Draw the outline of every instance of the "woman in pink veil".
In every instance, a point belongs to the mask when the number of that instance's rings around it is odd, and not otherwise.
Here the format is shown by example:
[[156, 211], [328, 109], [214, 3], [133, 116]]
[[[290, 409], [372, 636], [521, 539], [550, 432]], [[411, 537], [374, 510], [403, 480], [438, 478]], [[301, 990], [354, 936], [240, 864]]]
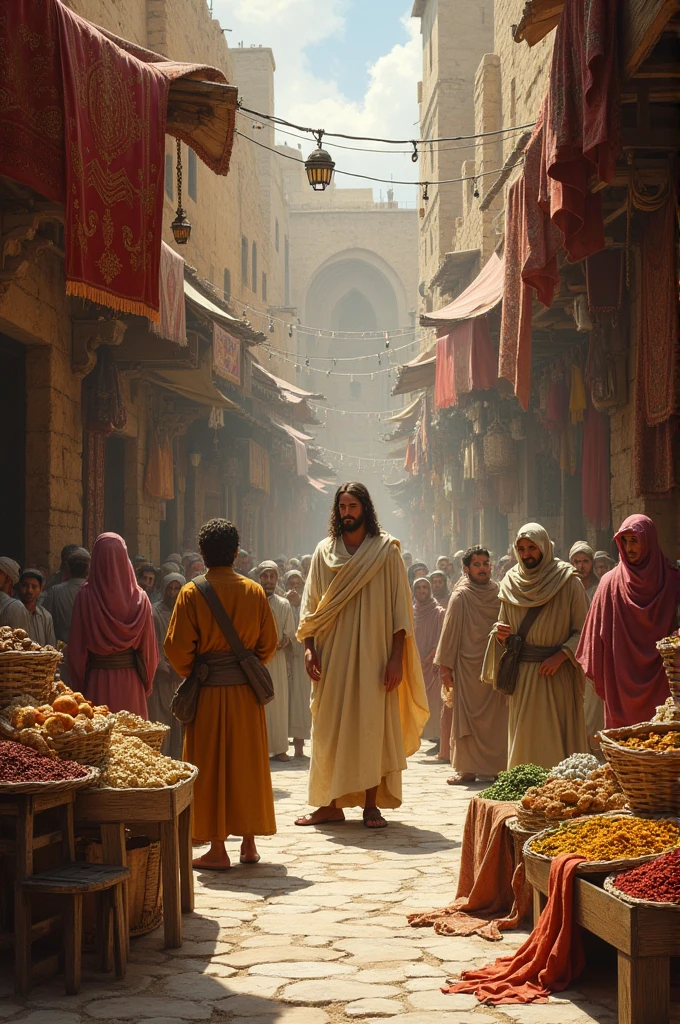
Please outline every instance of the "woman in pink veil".
[[80, 589], [75, 600], [67, 653], [68, 665], [72, 687], [82, 692], [96, 704], [107, 704], [112, 711], [127, 710], [148, 719], [146, 698], [151, 692], [159, 657], [150, 601], [137, 582], [124, 540], [116, 533], [105, 533], [98, 536], [93, 546], [89, 577]]

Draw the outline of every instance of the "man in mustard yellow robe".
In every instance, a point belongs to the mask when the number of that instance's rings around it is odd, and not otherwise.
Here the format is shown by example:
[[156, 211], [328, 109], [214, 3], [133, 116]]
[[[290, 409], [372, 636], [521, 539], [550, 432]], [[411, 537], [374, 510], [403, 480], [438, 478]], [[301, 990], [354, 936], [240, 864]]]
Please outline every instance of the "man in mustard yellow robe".
[[[255, 835], [270, 835], [276, 832], [273, 796], [269, 763], [265, 708], [259, 704], [245, 677], [241, 685], [207, 685], [200, 688], [196, 717], [185, 729], [184, 759], [200, 768], [194, 791], [193, 839], [197, 842], [211, 842], [211, 850], [193, 862], [195, 867], [222, 870], [231, 866], [224, 842], [231, 835], [242, 836], [241, 863], [256, 863], [259, 859], [255, 844]], [[245, 648], [253, 651], [264, 664], [277, 652], [278, 631], [262, 586], [236, 573], [232, 565], [238, 551], [239, 535], [235, 526], [223, 519], [212, 519], [199, 532], [199, 548], [207, 569], [206, 576], [219, 598]], [[196, 656], [230, 652], [230, 648], [209, 607], [193, 582], [186, 583], [177, 597], [164, 646], [167, 659], [181, 678], [190, 676]]]
[[387, 825], [378, 808], [398, 808], [402, 798], [402, 771], [407, 767], [405, 758], [417, 750], [429, 710], [417, 649], [414, 640], [411, 595], [398, 541], [381, 531], [368, 490], [359, 483], [342, 485], [335, 494], [331, 535], [317, 546], [303, 594], [298, 639], [305, 643], [305, 664], [312, 681], [312, 747], [308, 801], [319, 809], [296, 820], [297, 825], [315, 825], [344, 819], [343, 807], [362, 806], [364, 823], [371, 829]]

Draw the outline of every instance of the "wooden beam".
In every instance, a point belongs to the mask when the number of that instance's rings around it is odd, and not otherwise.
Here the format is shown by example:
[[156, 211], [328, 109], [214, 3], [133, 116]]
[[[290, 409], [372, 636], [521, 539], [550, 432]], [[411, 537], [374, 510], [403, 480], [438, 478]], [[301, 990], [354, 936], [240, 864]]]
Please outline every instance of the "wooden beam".
[[624, 77], [631, 78], [657, 43], [667, 23], [680, 8], [680, 0], [624, 0], [622, 18], [622, 48]]

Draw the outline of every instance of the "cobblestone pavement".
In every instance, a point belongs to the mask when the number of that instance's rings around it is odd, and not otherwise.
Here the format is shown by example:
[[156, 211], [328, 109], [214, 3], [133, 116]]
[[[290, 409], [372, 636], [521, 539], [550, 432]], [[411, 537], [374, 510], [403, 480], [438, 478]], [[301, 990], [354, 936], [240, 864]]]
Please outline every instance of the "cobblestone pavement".
[[[400, 1024], [576, 1024], [617, 1022], [614, 973], [591, 980], [545, 1005], [482, 1008], [471, 995], [442, 995], [440, 983], [463, 969], [512, 952], [527, 933], [510, 932], [500, 944], [474, 938], [439, 937], [430, 929], [410, 929], [405, 913], [447, 903], [455, 892], [462, 828], [468, 799], [480, 786], [462, 790], [444, 785], [450, 769], [422, 752], [412, 758], [404, 780], [405, 802], [400, 810], [387, 813], [390, 828], [369, 833], [354, 810], [345, 824], [317, 829], [294, 827], [292, 818], [306, 810], [307, 760], [273, 764], [279, 834], [258, 842], [263, 861], [255, 867], [235, 866], [228, 873], [196, 873], [196, 913], [184, 916], [184, 947], [164, 952], [162, 929], [133, 941], [127, 976], [124, 982], [87, 970], [79, 996], [64, 996], [62, 978], [32, 989], [27, 1003], [14, 998], [10, 979], [4, 976], [0, 993], [0, 1018], [34, 1024], [101, 1024], [128, 1021], [138, 1024], [179, 1024], [184, 1021], [209, 1021], [213, 1024], [332, 1024], [380, 1019]], [[238, 861], [238, 841], [228, 842], [231, 859]]]

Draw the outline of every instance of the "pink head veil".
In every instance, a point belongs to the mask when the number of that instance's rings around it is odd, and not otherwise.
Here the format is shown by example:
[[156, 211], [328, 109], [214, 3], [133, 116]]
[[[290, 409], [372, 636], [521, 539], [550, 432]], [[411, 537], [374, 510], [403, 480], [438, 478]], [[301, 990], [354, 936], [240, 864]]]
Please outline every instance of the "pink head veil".
[[124, 539], [114, 533], [105, 533], [98, 536], [92, 548], [89, 577], [79, 590], [78, 601], [85, 643], [89, 648], [99, 653], [111, 652], [140, 647], [143, 633], [151, 612], [149, 600], [137, 583]]

